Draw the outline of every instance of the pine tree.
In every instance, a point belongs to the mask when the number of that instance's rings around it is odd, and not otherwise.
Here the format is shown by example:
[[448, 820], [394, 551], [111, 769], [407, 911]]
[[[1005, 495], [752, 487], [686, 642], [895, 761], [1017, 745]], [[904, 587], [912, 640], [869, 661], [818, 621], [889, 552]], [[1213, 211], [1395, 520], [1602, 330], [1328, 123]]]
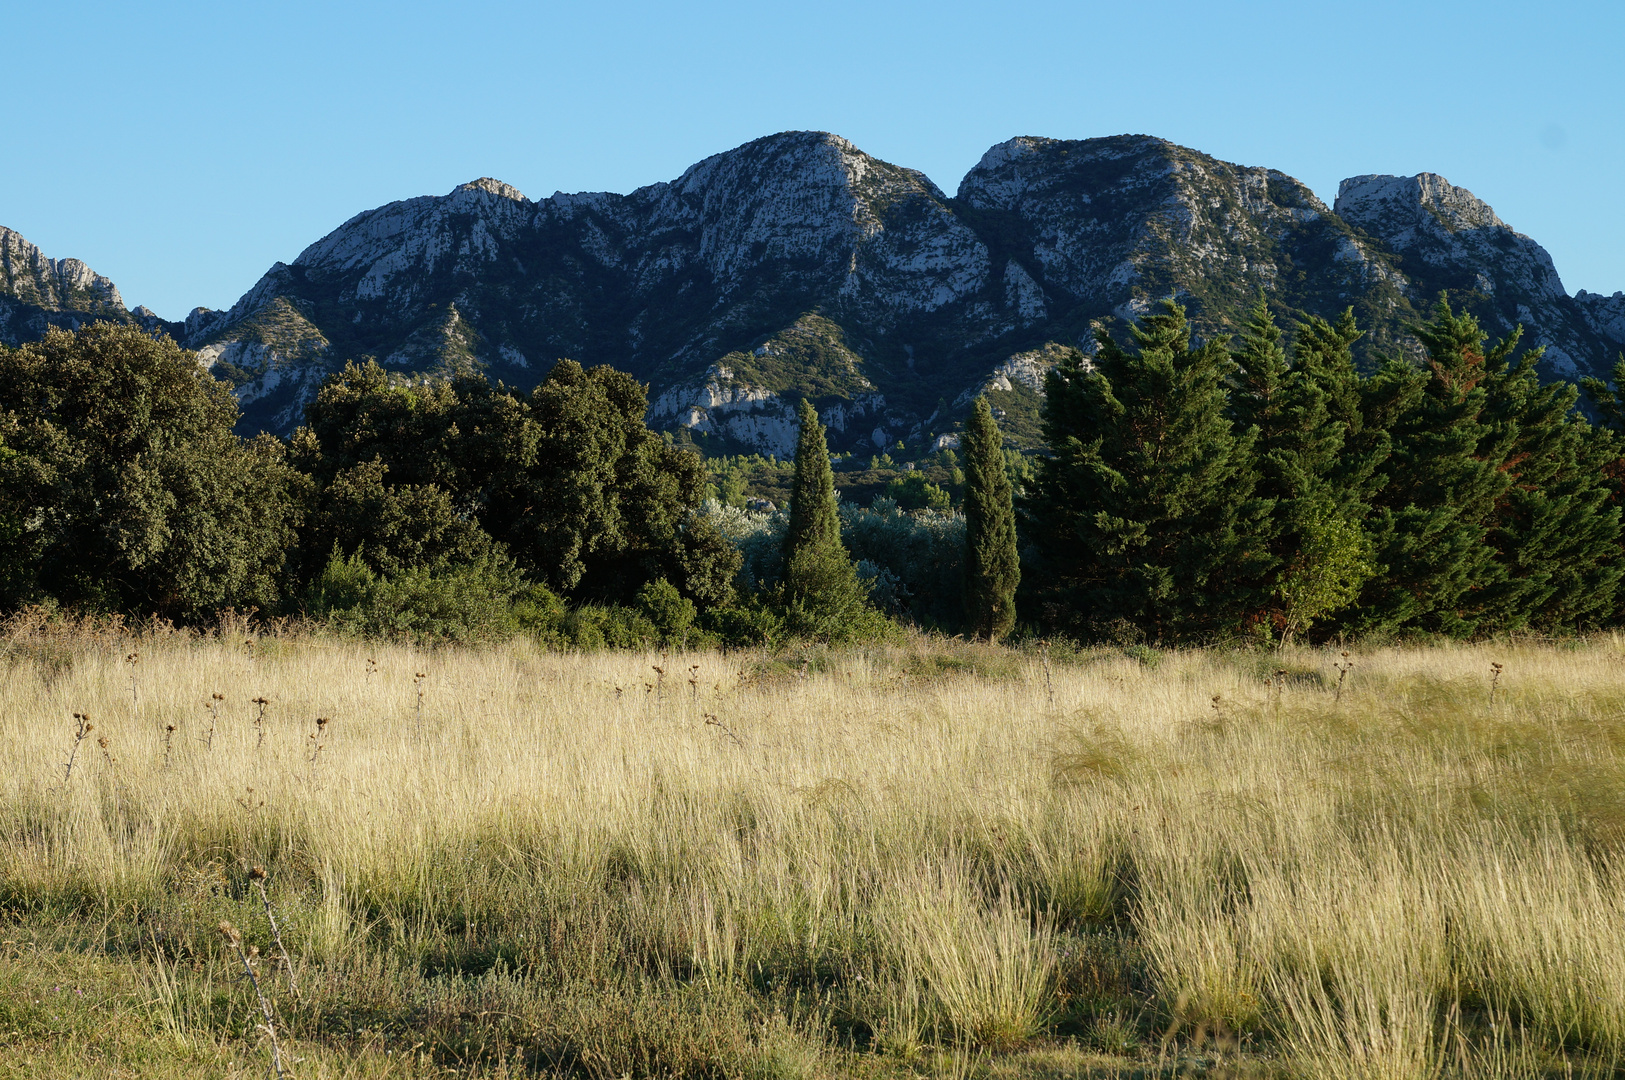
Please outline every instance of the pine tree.
[[841, 540], [840, 521], [825, 433], [812, 404], [804, 399], [799, 407], [800, 430], [795, 457], [789, 522], [783, 541], [783, 572], [779, 598], [789, 633], [830, 642], [874, 635], [884, 627], [884, 620], [868, 605], [868, 594]]
[[1303, 334], [1311, 343], [1295, 365], [1289, 362], [1262, 291], [1244, 324], [1233, 358], [1237, 366], [1231, 410], [1238, 428], [1252, 429], [1258, 479], [1255, 494], [1267, 503], [1268, 513], [1254, 534], [1261, 549], [1251, 617], [1258, 629], [1287, 640], [1353, 599], [1370, 572], [1369, 547], [1359, 526], [1365, 507], [1337, 474], [1345, 439], [1345, 425], [1331, 419], [1332, 395], [1343, 375], [1336, 362], [1358, 333], [1350, 324], [1340, 331], [1320, 321]]
[[1507, 359], [1520, 336], [1520, 327], [1487, 364], [1488, 404], [1485, 415], [1506, 447], [1504, 471], [1511, 483], [1494, 508], [1488, 539], [1502, 570], [1502, 580], [1479, 601], [1489, 626], [1508, 631], [1529, 627], [1552, 633], [1595, 628], [1612, 620], [1621, 573], [1619, 568], [1620, 510], [1613, 504], [1606, 469], [1615, 452], [1610, 438], [1600, 436], [1576, 410], [1578, 388], [1562, 380], [1542, 386], [1535, 369], [1544, 349], [1530, 349], [1513, 361]]
[[[1611, 381], [1588, 377], [1581, 379], [1581, 386], [1598, 418], [1598, 423], [1585, 433], [1586, 449], [1607, 492], [1608, 506], [1625, 517], [1625, 354], [1621, 354], [1613, 367]], [[1615, 608], [1606, 621], [1612, 626], [1625, 625], [1625, 585], [1616, 589]], [[1625, 560], [1625, 542], [1615, 556]]]
[[1106, 332], [1097, 333], [1098, 353], [1093, 366], [1075, 350], [1048, 373], [1042, 421], [1051, 456], [1041, 459], [1029, 508], [1043, 576], [1039, 589], [1045, 621], [1071, 632], [1096, 636], [1126, 625], [1156, 642], [1201, 639], [1238, 631], [1266, 554], [1253, 537], [1268, 506], [1253, 496], [1252, 431], [1236, 432], [1227, 414], [1226, 380], [1234, 366], [1221, 341], [1192, 348], [1184, 308], [1169, 300], [1130, 330], [1134, 351], [1122, 349]]
[[1020, 572], [1012, 488], [1006, 467], [1000, 432], [986, 399], [978, 396], [967, 421], [962, 446], [965, 456], [965, 601], [967, 621], [977, 636], [993, 641], [1009, 632], [1016, 622], [1015, 598]]
[[1366, 399], [1380, 423], [1391, 418], [1392, 454], [1368, 524], [1380, 572], [1363, 588], [1350, 626], [1359, 631], [1416, 629], [1458, 636], [1472, 635], [1483, 616], [1486, 591], [1496, 588], [1506, 575], [1488, 538], [1495, 509], [1511, 481], [1504, 471], [1510, 433], [1484, 415], [1490, 401], [1485, 377], [1510, 354], [1516, 342], [1503, 342], [1487, 354], [1483, 350], [1485, 336], [1471, 315], [1456, 315], [1442, 298], [1429, 323], [1411, 328], [1428, 356], [1422, 368], [1391, 358], [1374, 377]]

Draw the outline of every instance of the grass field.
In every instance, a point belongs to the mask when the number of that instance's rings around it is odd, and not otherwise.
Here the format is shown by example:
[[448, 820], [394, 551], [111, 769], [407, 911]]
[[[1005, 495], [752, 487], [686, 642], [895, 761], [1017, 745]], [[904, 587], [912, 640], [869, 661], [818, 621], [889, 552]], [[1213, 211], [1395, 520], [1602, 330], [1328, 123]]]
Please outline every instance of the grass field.
[[552, 655], [525, 647], [434, 651], [306, 638], [145, 636], [17, 623], [0, 648], [0, 1077], [266, 1076], [273, 1066], [261, 1003], [222, 921], [241, 935], [289, 1076], [1095, 1077], [1184, 1075], [1361, 1078], [1610, 1076], [1625, 1059], [1625, 655], [1618, 642], [1353, 650], [1286, 652], [1017, 652], [939, 641], [842, 652]]

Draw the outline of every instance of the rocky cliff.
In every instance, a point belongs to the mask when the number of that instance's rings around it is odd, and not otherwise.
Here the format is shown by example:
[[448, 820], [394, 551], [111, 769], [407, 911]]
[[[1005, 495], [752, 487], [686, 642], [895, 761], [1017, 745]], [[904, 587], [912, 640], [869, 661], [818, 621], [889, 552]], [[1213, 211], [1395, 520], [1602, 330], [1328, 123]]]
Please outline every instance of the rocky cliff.
[[[1034, 442], [1041, 375], [1067, 345], [1091, 346], [1093, 325], [1135, 317], [1161, 296], [1179, 296], [1205, 335], [1228, 333], [1261, 287], [1283, 321], [1352, 308], [1367, 331], [1362, 356], [1415, 348], [1404, 330], [1444, 291], [1499, 334], [1524, 324], [1528, 342], [1548, 345], [1546, 371], [1553, 377], [1606, 372], [1625, 337], [1625, 299], [1566, 295], [1546, 253], [1475, 197], [1437, 177], [1358, 177], [1344, 182], [1334, 209], [1285, 173], [1230, 164], [1153, 137], [1129, 136], [1073, 141], [1020, 137], [991, 148], [950, 198], [921, 173], [875, 159], [833, 134], [793, 131], [761, 139], [697, 163], [674, 181], [620, 193], [555, 194], [538, 202], [491, 178], [361, 213], [265, 276], [227, 312], [196, 311], [172, 331], [239, 392], [247, 427], [290, 431], [323, 378], [348, 360], [370, 355], [405, 378], [475, 367], [522, 388], [536, 383], [559, 356], [622, 367], [651, 384], [652, 420], [716, 450], [786, 452], [794, 445], [793, 400], [808, 394], [827, 416], [835, 448], [868, 451], [900, 441], [924, 447], [953, 431], [971, 395], [986, 390], [1018, 442]], [[88, 271], [18, 258], [31, 274], [7, 296], [62, 297], [71, 278], [77, 305], [98, 294], [109, 311], [123, 308], [109, 282], [99, 294]]]

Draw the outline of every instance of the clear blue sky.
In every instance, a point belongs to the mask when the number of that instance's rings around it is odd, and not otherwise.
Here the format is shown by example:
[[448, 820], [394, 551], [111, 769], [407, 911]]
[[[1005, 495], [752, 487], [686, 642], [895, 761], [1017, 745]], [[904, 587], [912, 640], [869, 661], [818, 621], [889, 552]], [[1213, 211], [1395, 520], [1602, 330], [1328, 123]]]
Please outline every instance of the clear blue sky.
[[8, 75], [0, 219], [56, 257], [79, 257], [166, 318], [231, 303], [264, 272], [362, 210], [490, 174], [538, 199], [557, 190], [623, 190], [676, 177], [689, 163], [762, 135], [786, 129], [830, 129], [883, 159], [921, 169], [950, 193], [989, 145], [1019, 134], [1080, 138], [1130, 132], [1155, 134], [1235, 162], [1277, 168], [1301, 178], [1329, 202], [1345, 175], [1434, 171], [1473, 191], [1550, 251], [1568, 289], [1625, 290], [1625, 3], [1347, 3], [897, 3], [837, 0], [796, 4], [754, 3], [292, 3], [6, 4], [1, 24]]

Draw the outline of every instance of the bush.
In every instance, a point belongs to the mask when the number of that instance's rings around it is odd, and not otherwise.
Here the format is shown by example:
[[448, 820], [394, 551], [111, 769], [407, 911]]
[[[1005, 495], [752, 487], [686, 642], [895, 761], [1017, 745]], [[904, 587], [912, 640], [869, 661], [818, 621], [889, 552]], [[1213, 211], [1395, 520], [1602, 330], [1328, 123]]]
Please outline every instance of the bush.
[[342, 556], [337, 551], [305, 593], [306, 611], [340, 632], [368, 637], [398, 638], [419, 642], [437, 641], [470, 642], [505, 640], [519, 630], [514, 601], [526, 588], [522, 577], [512, 562], [493, 554], [475, 563], [434, 570], [413, 567], [392, 576], [377, 575], [358, 555]]
[[657, 643], [660, 635], [654, 624], [639, 611], [620, 606], [587, 604], [571, 610], [564, 619], [557, 639], [550, 643], [559, 647], [574, 648], [586, 651], [608, 648], [630, 649], [648, 647]]
[[947, 491], [926, 479], [920, 472], [915, 472], [893, 479], [886, 487], [886, 496], [904, 510], [930, 509], [935, 510], [948, 510], [951, 505], [951, 497]]
[[876, 499], [867, 510], [848, 503], [841, 506], [843, 540], [866, 578], [871, 579], [874, 602], [892, 614], [913, 619], [918, 624], [956, 629], [963, 619], [963, 580], [965, 520], [959, 513], [931, 511], [904, 513], [891, 499]]
[[645, 584], [637, 594], [638, 608], [655, 628], [663, 645], [680, 645], [686, 643], [688, 632], [695, 619], [696, 609], [693, 602], [683, 597], [674, 586], [663, 578]]

